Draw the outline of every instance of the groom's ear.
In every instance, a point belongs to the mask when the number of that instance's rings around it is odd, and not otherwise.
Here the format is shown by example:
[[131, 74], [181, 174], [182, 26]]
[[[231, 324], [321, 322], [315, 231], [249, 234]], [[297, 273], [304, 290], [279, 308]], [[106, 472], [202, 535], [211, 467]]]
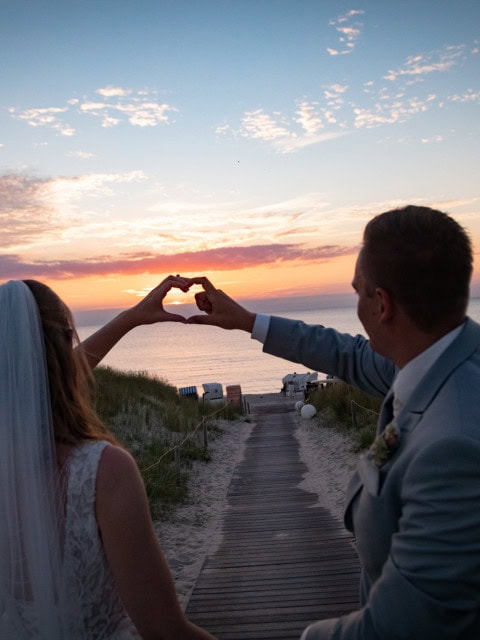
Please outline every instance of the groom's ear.
[[375, 293], [379, 317], [382, 322], [387, 322], [391, 320], [393, 316], [394, 310], [394, 305], [393, 300], [389, 292], [382, 288], [376, 288]]

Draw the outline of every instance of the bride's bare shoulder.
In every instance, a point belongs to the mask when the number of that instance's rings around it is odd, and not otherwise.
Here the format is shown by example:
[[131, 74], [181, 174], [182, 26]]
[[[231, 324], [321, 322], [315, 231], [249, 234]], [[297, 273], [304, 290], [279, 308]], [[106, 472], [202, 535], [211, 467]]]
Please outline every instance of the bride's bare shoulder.
[[98, 474], [103, 476], [112, 474], [116, 476], [120, 475], [120, 476], [133, 474], [137, 475], [139, 473], [137, 465], [134, 459], [130, 453], [122, 447], [113, 444], [109, 444], [104, 448], [99, 464]]
[[108, 444], [103, 451], [99, 464], [96, 482], [96, 507], [97, 519], [102, 530], [110, 524], [120, 525], [125, 522], [127, 516], [132, 515], [148, 520], [149, 518], [148, 503], [144, 483], [137, 464], [129, 452], [120, 447]]

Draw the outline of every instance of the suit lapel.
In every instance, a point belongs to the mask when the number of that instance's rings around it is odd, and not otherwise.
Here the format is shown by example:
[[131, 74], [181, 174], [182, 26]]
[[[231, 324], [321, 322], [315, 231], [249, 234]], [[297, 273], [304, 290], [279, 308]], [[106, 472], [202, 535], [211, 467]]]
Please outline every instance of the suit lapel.
[[419, 422], [423, 414], [429, 406], [439, 391], [454, 371], [480, 347], [480, 325], [467, 318], [463, 330], [453, 343], [448, 347], [426, 374], [400, 412], [397, 422], [399, 427], [404, 434], [413, 430]]
[[382, 404], [379, 419], [377, 425], [377, 435], [383, 432], [385, 428], [393, 419], [393, 400], [394, 398], [392, 389], [390, 389], [385, 398]]
[[[401, 432], [404, 437], [417, 426], [424, 412], [433, 400], [441, 387], [456, 368], [480, 348], [480, 325], [467, 318], [464, 328], [458, 337], [444, 352], [426, 375], [400, 412], [396, 419], [397, 425]], [[347, 491], [344, 519], [346, 528], [353, 531], [352, 510], [352, 504], [355, 498], [364, 486], [371, 495], [378, 495], [380, 476], [378, 469], [374, 469], [362, 455], [356, 470], [350, 481]], [[390, 389], [383, 403], [377, 427], [377, 434], [381, 432], [393, 417], [393, 409], [389, 407], [393, 402], [393, 393]]]

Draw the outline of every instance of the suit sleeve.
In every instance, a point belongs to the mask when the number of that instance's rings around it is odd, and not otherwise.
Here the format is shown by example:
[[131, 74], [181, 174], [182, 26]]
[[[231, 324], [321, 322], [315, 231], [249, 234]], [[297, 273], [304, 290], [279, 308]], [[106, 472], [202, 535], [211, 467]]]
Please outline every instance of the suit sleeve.
[[412, 461], [406, 474], [401, 496], [403, 509], [398, 531], [392, 538], [391, 552], [380, 577], [370, 592], [367, 603], [362, 609], [337, 619], [321, 621], [309, 626], [301, 640], [385, 640], [401, 638], [433, 638], [437, 640], [477, 640], [480, 636], [480, 625], [478, 611], [480, 596], [480, 476], [479, 468], [480, 446], [477, 440], [464, 437], [442, 439], [423, 449]]
[[395, 365], [389, 360], [374, 352], [370, 347], [369, 341], [360, 335], [354, 336], [318, 325], [308, 325], [300, 321], [286, 319], [272, 316], [263, 350], [267, 353], [304, 365], [311, 369], [333, 375], [371, 395], [384, 397], [391, 386], [396, 372]]

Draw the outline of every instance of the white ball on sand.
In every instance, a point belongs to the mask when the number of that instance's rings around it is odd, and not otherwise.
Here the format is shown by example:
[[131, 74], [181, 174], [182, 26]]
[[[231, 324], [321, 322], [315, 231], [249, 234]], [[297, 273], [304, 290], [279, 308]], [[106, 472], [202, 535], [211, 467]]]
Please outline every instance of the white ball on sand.
[[307, 419], [314, 417], [317, 412], [315, 407], [313, 405], [309, 404], [305, 404], [301, 409], [301, 417]]
[[300, 411], [304, 405], [304, 402], [300, 400], [295, 403], [295, 409], [298, 411]]

